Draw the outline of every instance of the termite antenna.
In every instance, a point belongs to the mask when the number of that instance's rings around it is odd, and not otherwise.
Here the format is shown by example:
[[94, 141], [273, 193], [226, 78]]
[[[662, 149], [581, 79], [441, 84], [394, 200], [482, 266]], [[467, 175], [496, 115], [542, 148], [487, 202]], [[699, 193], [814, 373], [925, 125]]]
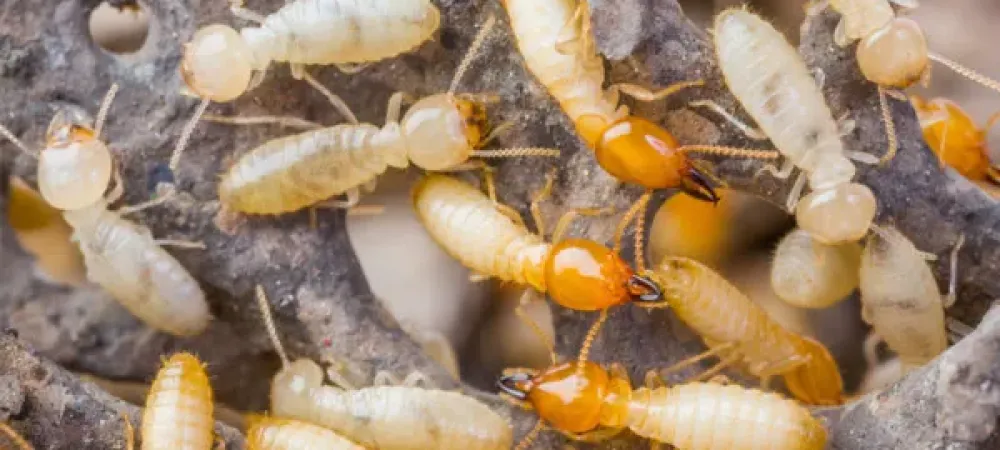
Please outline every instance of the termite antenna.
[[616, 254], [621, 252], [622, 246], [622, 241], [626, 230], [628, 226], [635, 218], [639, 211], [650, 198], [651, 194], [648, 190], [635, 202], [629, 208], [622, 217], [617, 226], [614, 238], [614, 247], [613, 249]]
[[678, 148], [678, 152], [685, 153], [697, 153], [715, 155], [730, 157], [738, 157], [754, 159], [771, 160], [780, 158], [780, 152], [773, 150], [764, 150], [725, 146], [701, 145], [684, 145]]
[[454, 95], [457, 89], [461, 78], [467, 70], [472, 61], [477, 54], [480, 47], [496, 22], [496, 18], [491, 14], [482, 26], [479, 32], [474, 39], [462, 60], [456, 70], [447, 93], [449, 96]]
[[957, 73], [994, 91], [1000, 92], [1000, 83], [972, 69], [966, 67], [939, 54], [931, 52], [928, 55], [930, 59], [939, 63], [949, 68]]
[[484, 150], [476, 150], [472, 152], [472, 156], [480, 158], [504, 158], [526, 156], [551, 157], [559, 157], [561, 153], [559, 149], [538, 147], [517, 147], [513, 148], [498, 149]]
[[38, 155], [27, 147], [23, 142], [19, 139], [9, 130], [5, 126], [0, 125], [0, 134], [18, 148], [24, 153], [33, 158], [37, 159]]
[[257, 302], [263, 319], [265, 323], [265, 327], [275, 349], [285, 368], [289, 367], [290, 361], [279, 339], [272, 315], [269, 302], [265, 292], [261, 285], [257, 285], [255, 289]]
[[199, 120], [206, 110], [210, 102], [209, 98], [205, 98], [197, 107], [194, 114], [187, 124], [183, 128], [174, 150], [169, 160], [168, 167], [175, 175], [180, 161], [180, 158]]
[[589, 330], [582, 344], [580, 353], [578, 358], [577, 375], [582, 377], [587, 362], [589, 358], [589, 354], [596, 336], [607, 320], [609, 315], [608, 309], [602, 309], [598, 318], [593, 324]]
[[885, 155], [879, 160], [878, 164], [883, 165], [893, 159], [898, 150], [898, 142], [894, 122], [889, 105], [885, 89], [879, 85], [878, 90], [879, 100], [882, 118], [887, 135], [888, 147]]
[[337, 95], [333, 93], [308, 73], [303, 70], [300, 77], [317, 90], [328, 99], [328, 100], [338, 111], [344, 118], [352, 124], [356, 125], [360, 122], [358, 120], [348, 105]]
[[94, 132], [96, 137], [99, 138], [106, 120], [111, 104], [119, 89], [119, 85], [117, 83], [113, 83], [104, 97], [99, 108], [94, 124]]
[[530, 447], [531, 445], [538, 436], [546, 427], [542, 420], [543, 419], [539, 419], [536, 424], [524, 437], [517, 445], [514, 450], [524, 450]]
[[646, 271], [644, 245], [645, 218], [647, 211], [647, 206], [651, 198], [651, 194], [648, 190], [639, 200], [640, 205], [635, 219], [634, 236], [634, 247], [633, 251], [637, 271], [641, 273]]
[[946, 304], [949, 306], [954, 303], [957, 295], [957, 284], [958, 278], [957, 274], [958, 270], [958, 254], [965, 241], [965, 234], [960, 234], [951, 252], [950, 259], [950, 273]]

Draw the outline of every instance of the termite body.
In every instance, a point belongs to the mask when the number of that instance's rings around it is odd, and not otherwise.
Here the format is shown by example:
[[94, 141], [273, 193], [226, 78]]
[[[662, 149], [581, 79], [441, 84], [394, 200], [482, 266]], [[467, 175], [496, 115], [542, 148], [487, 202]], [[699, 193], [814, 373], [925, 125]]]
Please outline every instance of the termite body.
[[[729, 9], [716, 16], [713, 32], [718, 61], [728, 87], [786, 159], [778, 177], [787, 178], [795, 166], [802, 170], [789, 195], [787, 208], [796, 214], [798, 225], [819, 241], [830, 244], [857, 240], [864, 236], [875, 215], [877, 203], [874, 195], [867, 186], [851, 181], [857, 171], [849, 156], [865, 159], [856, 152], [846, 152], [831, 112], [800, 55], [774, 27], [759, 17], [743, 9]], [[807, 181], [812, 192], [799, 200]]]
[[252, 419], [247, 431], [247, 450], [364, 450], [364, 448], [340, 436], [331, 430], [305, 422], [294, 420], [264, 417]]
[[[539, 372], [527, 370], [506, 371], [497, 384], [502, 392], [528, 405], [536, 411], [541, 419], [557, 430], [582, 440], [598, 440], [612, 436], [626, 427], [637, 435], [684, 450], [739, 450], [760, 449], [783, 450], [820, 450], [826, 442], [826, 431], [807, 409], [777, 395], [737, 386], [708, 383], [688, 383], [671, 387], [649, 387], [633, 390], [626, 372], [618, 365], [607, 371], [594, 363], [588, 361], [582, 369], [575, 363], [557, 365]], [[518, 445], [519, 450], [528, 445]]]
[[85, 282], [86, 278], [85, 266], [79, 248], [71, 241], [72, 229], [63, 218], [61, 211], [48, 204], [40, 194], [28, 186], [24, 181], [17, 177], [11, 177], [7, 213], [8, 221], [21, 247], [35, 257], [36, 266], [44, 277], [58, 283], [78, 286]]
[[170, 357], [159, 371], [147, 397], [141, 425], [142, 450], [208, 450], [213, 447], [214, 435], [213, 400], [212, 389], [202, 363], [193, 355], [186, 353], [179, 353]]
[[861, 251], [861, 246], [856, 242], [828, 245], [816, 241], [805, 231], [796, 229], [784, 237], [779, 244], [774, 255], [771, 272], [771, 284], [776, 295], [786, 302], [795, 306], [807, 308], [826, 308], [842, 300], [858, 287]]
[[180, 336], [197, 335], [206, 328], [211, 318], [203, 292], [197, 282], [174, 257], [162, 249], [146, 227], [130, 221], [109, 210], [103, 200], [86, 208], [64, 212], [64, 217], [74, 231], [73, 237], [83, 254], [88, 278], [106, 290], [135, 316], [154, 328]]
[[873, 326], [874, 331], [899, 357], [904, 373], [925, 364], [945, 350], [948, 345], [944, 309], [954, 302], [954, 296], [941, 296], [934, 277], [924, 257], [914, 244], [895, 228], [890, 226], [879, 226], [869, 236], [862, 256], [860, 278], [863, 319]]
[[926, 142], [942, 163], [951, 167], [967, 178], [976, 181], [983, 181], [989, 179], [996, 179], [996, 172], [989, 159], [987, 144], [987, 132], [1000, 115], [995, 115], [989, 119], [986, 125], [982, 127], [978, 126], [969, 115], [956, 103], [944, 98], [935, 98], [930, 100], [914, 95], [911, 99], [911, 103], [917, 113]]
[[718, 273], [696, 261], [684, 258], [666, 257], [653, 270], [653, 278], [662, 289], [666, 305], [687, 325], [700, 335], [710, 350], [724, 356], [720, 368], [730, 362], [737, 362], [750, 373], [765, 381], [774, 376], [782, 377], [788, 390], [799, 400], [811, 405], [835, 405], [843, 402], [843, 385], [837, 364], [824, 346], [815, 340], [788, 331], [768, 316], [764, 311]]

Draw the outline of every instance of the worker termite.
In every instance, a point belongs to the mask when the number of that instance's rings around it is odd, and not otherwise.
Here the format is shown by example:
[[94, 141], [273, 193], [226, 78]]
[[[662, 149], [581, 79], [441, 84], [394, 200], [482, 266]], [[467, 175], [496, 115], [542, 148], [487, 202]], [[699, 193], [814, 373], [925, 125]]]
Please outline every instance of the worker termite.
[[[882, 160], [887, 161], [893, 157], [897, 149], [895, 130], [886, 95], [886, 89], [906, 89], [919, 81], [930, 79], [930, 61], [935, 61], [969, 79], [1000, 93], [1000, 83], [931, 51], [921, 28], [915, 21], [897, 16], [890, 3], [909, 8], [917, 7], [915, 0], [829, 0], [829, 5], [842, 16], [834, 34], [834, 40], [838, 45], [845, 47], [855, 41], [860, 40], [855, 51], [859, 68], [866, 79], [879, 86], [878, 90], [883, 119], [889, 142], [889, 150]], [[813, 12], [818, 12], [825, 6], [825, 2], [814, 1]]]
[[[780, 172], [770, 165], [766, 168], [780, 178], [788, 178], [795, 166], [802, 170], [791, 189], [786, 206], [790, 212], [794, 212], [799, 226], [820, 242], [831, 244], [858, 240], [865, 235], [875, 215], [877, 203], [874, 195], [867, 186], [852, 181], [856, 168], [849, 158], [869, 163], [878, 162], [876, 157], [864, 153], [845, 150], [830, 110], [801, 57], [785, 38], [766, 21], [744, 9], [729, 9], [716, 16], [713, 32], [718, 61], [728, 87], [785, 158]], [[747, 125], [740, 123], [717, 104], [709, 101], [698, 103], [711, 107], [744, 130], [750, 129]], [[812, 192], [799, 200], [807, 180]]]
[[7, 219], [20, 246], [34, 257], [37, 270], [41, 276], [54, 282], [76, 286], [83, 284], [86, 279], [86, 275], [83, 258], [77, 245], [71, 241], [72, 229], [62, 217], [61, 211], [48, 204], [39, 193], [32, 189], [19, 177], [11, 177], [9, 185], [10, 189], [7, 207]]
[[364, 450], [364, 447], [358, 445], [328, 429], [302, 421], [264, 417], [251, 417], [247, 431], [247, 450]]
[[687, 87], [703, 85], [703, 81], [681, 82], [654, 93], [633, 84], [618, 84], [603, 90], [604, 76], [603, 62], [597, 53], [591, 32], [588, 5], [578, 0], [501, 0], [508, 12], [516, 41], [527, 67], [547, 89], [574, 123], [579, 134], [593, 150], [601, 167], [620, 180], [652, 189], [678, 188], [699, 199], [715, 202], [718, 198], [712, 187], [712, 176], [687, 155], [692, 152], [760, 158], [777, 158], [775, 152], [702, 145], [679, 145], [671, 134], [656, 124], [630, 114], [626, 106], [618, 107], [619, 93], [624, 93], [644, 101], [658, 100]]
[[4, 136], [24, 153], [37, 159], [37, 181], [40, 193], [48, 204], [63, 211], [83, 208], [99, 201], [106, 191], [112, 176], [112, 155], [105, 143], [99, 139], [112, 101], [118, 89], [118, 84], [113, 84], [104, 98], [92, 128], [90, 122], [77, 110], [61, 110], [55, 114], [46, 132], [46, 147], [40, 152], [34, 152], [5, 127], [0, 126], [0, 135]]
[[692, 364], [711, 356], [719, 356], [720, 362], [703, 375], [709, 376], [732, 364], [739, 364], [751, 374], [761, 379], [765, 386], [774, 375], [782, 377], [788, 390], [799, 400], [811, 405], [835, 405], [843, 402], [843, 383], [836, 363], [822, 343], [789, 331], [770, 318], [764, 311], [718, 273], [696, 261], [684, 258], [666, 257], [652, 271], [652, 277], [662, 289], [665, 300], [662, 306], [668, 306], [678, 318], [700, 335], [710, 350], [691, 359], [676, 368]]
[[860, 285], [862, 304], [862, 318], [873, 327], [873, 331], [898, 355], [905, 373], [927, 363], [947, 348], [948, 340], [944, 310], [954, 304], [957, 278], [957, 255], [963, 241], [961, 237], [951, 253], [951, 279], [947, 295], [940, 295], [934, 276], [925, 260], [926, 256], [916, 248], [912, 242], [892, 226], [875, 226], [867, 241], [861, 260]]
[[779, 396], [731, 384], [688, 383], [666, 388], [653, 371], [646, 376], [647, 387], [633, 390], [627, 372], [617, 363], [607, 370], [592, 362], [586, 362], [582, 371], [574, 364], [555, 365], [540, 372], [529, 369], [508, 369], [497, 383], [500, 390], [527, 409], [534, 409], [540, 417], [539, 424], [514, 449], [521, 450], [528, 448], [536, 435], [547, 425], [575, 440], [598, 441], [612, 437], [627, 428], [637, 435], [684, 450], [736, 450], [765, 448], [775, 450], [821, 450], [826, 443], [826, 432], [822, 424], [803, 407], [792, 401]]
[[[410, 162], [425, 170], [454, 170], [462, 168], [471, 157], [557, 156], [559, 151], [552, 149], [526, 148], [483, 150], [475, 149], [492, 138], [485, 136], [485, 107], [473, 95], [454, 95], [459, 80], [495, 21], [491, 18], [483, 27], [457, 70], [449, 92], [424, 98], [411, 107], [400, 122], [399, 117], [403, 96], [400, 92], [390, 98], [385, 126], [381, 129], [369, 124], [347, 124], [310, 131], [270, 141], [244, 155], [223, 177], [219, 187], [219, 197], [222, 204], [236, 211], [255, 214], [275, 214], [297, 210], [345, 193], [348, 201], [326, 201], [329, 206], [350, 207], [357, 203], [360, 186], [371, 183], [390, 166], [404, 169]], [[260, 123], [260, 118], [236, 118], [216, 119], [234, 123]]]
[[374, 387], [354, 389], [341, 379], [339, 387], [323, 385], [323, 369], [316, 363], [305, 358], [290, 362], [280, 343], [270, 312], [268, 301], [262, 288], [258, 285], [256, 293], [268, 333], [283, 363], [283, 369], [273, 378], [271, 394], [271, 412], [275, 417], [299, 420], [323, 426], [365, 447], [386, 450], [427, 449], [458, 450], [505, 450], [511, 447], [513, 438], [510, 423], [476, 400], [457, 392], [411, 387], [425, 378], [417, 372], [407, 377], [402, 386], [385, 386], [381, 384], [395, 383], [394, 377], [384, 372], [376, 374]]
[[213, 396], [208, 376], [202, 364], [194, 355], [187, 353], [177, 353], [170, 357], [159, 371], [153, 383], [146, 401], [141, 427], [142, 450], [210, 450], [214, 439]]
[[973, 120], [959, 105], [945, 98], [935, 98], [928, 101], [921, 97], [915, 95], [910, 98], [919, 120], [927, 144], [938, 157], [942, 165], [948, 165], [970, 180], [979, 181], [989, 180], [1000, 181], [1000, 171], [993, 167], [989, 159], [987, 144], [987, 132], [1000, 117], [1000, 113], [992, 115], [982, 127], [977, 126]]
[[858, 287], [861, 252], [861, 246], [856, 242], [828, 245], [815, 241], [806, 231], [795, 229], [783, 238], [776, 249], [773, 260], [771, 274], [771, 285], [776, 295], [786, 302], [795, 306], [806, 308], [826, 308], [842, 300]]

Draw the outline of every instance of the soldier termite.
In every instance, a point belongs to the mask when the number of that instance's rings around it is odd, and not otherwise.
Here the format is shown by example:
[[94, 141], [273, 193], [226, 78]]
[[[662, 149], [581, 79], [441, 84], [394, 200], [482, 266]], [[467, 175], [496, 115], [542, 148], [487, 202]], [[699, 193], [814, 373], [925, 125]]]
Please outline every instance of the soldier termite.
[[317, 363], [305, 358], [290, 362], [280, 343], [270, 312], [269, 304], [262, 287], [257, 286], [256, 294], [268, 333], [283, 363], [283, 369], [273, 378], [271, 394], [271, 412], [275, 417], [299, 420], [325, 427], [365, 447], [387, 450], [429, 449], [454, 450], [505, 450], [510, 448], [513, 438], [510, 423], [476, 400], [457, 392], [411, 387], [422, 380], [426, 382], [422, 374], [416, 372], [407, 377], [402, 386], [384, 386], [395, 381], [391, 375], [381, 371], [375, 378], [375, 386], [356, 390], [340, 379], [338, 387], [323, 384], [323, 371]]
[[[357, 203], [360, 186], [371, 183], [390, 166], [404, 168], [411, 162], [424, 170], [454, 170], [466, 167], [470, 157], [557, 156], [559, 151], [553, 149], [525, 148], [475, 150], [492, 138], [485, 135], [485, 106], [478, 101], [476, 96], [454, 94], [458, 81], [494, 23], [491, 17], [482, 28], [456, 72], [449, 92], [424, 98], [411, 107], [400, 122], [399, 116], [403, 95], [399, 92], [390, 99], [385, 126], [381, 129], [369, 124], [347, 124], [324, 128], [270, 141], [244, 155], [224, 176], [219, 186], [219, 196], [222, 204], [236, 211], [255, 214], [275, 214], [297, 210], [345, 193], [349, 200], [325, 202], [329, 206], [350, 207]], [[223, 118], [222, 121], [238, 123], [260, 123], [260, 118]]]
[[264, 417], [250, 417], [247, 432], [247, 450], [364, 450], [364, 447], [358, 445], [328, 429], [302, 421]]
[[992, 115], [982, 127], [977, 126], [971, 117], [957, 104], [945, 98], [935, 98], [928, 101], [914, 94], [911, 98], [911, 103], [917, 113], [925, 140], [930, 148], [938, 157], [942, 165], [948, 165], [970, 180], [979, 181], [990, 180], [1000, 183], [1000, 171], [990, 163], [987, 145], [987, 132], [1000, 117], [1000, 113]]
[[822, 344], [812, 339], [789, 331], [770, 318], [767, 313], [715, 271], [693, 260], [675, 257], [666, 257], [652, 270], [652, 277], [662, 289], [665, 300], [662, 306], [668, 306], [678, 318], [700, 335], [710, 350], [677, 366], [674, 370], [697, 362], [711, 356], [719, 356], [720, 362], [702, 376], [709, 376], [730, 365], [737, 364], [756, 377], [766, 386], [772, 377], [782, 377], [788, 390], [799, 400], [811, 405], [835, 405], [843, 402], [843, 384], [836, 362]]
[[118, 89], [118, 84], [113, 84], [105, 96], [93, 125], [77, 111], [61, 110], [55, 114], [46, 132], [46, 146], [41, 152], [33, 152], [11, 132], [0, 125], [0, 133], [26, 154], [37, 159], [37, 180], [40, 193], [48, 204], [62, 210], [72, 210], [86, 207], [99, 201], [106, 191], [112, 176], [112, 155], [105, 143], [100, 140], [100, 135], [112, 101]]
[[646, 376], [647, 387], [633, 390], [627, 372], [617, 363], [607, 370], [592, 362], [586, 362], [584, 370], [578, 370], [575, 364], [555, 365], [540, 372], [528, 369], [508, 369], [497, 383], [501, 391], [527, 408], [535, 410], [540, 418], [539, 425], [514, 448], [521, 450], [528, 448], [536, 435], [546, 424], [575, 440], [598, 441], [612, 437], [626, 428], [640, 436], [684, 450], [744, 450], [764, 448], [775, 450], [821, 450], [826, 443], [826, 430], [803, 406], [777, 395], [733, 385], [709, 383], [687, 383], [667, 388], [653, 371]]
[[[886, 89], [906, 89], [919, 81], [929, 79], [931, 60], [936, 61], [963, 76], [990, 89], [1000, 92], [1000, 83], [929, 50], [926, 39], [920, 26], [912, 20], [896, 16], [891, 3], [908, 8], [916, 7], [916, 0], [829, 0], [829, 5], [842, 16], [834, 34], [834, 39], [837, 44], [844, 47], [860, 39], [856, 49], [856, 55], [859, 68], [866, 79], [878, 85], [880, 104], [889, 142], [889, 149], [881, 161], [886, 162], [893, 157], [898, 148], [894, 125], [886, 96]], [[825, 6], [825, 2], [815, 1], [811, 11], [818, 12]]]
[[159, 371], [147, 397], [141, 425], [142, 450], [208, 450], [212, 448], [214, 436], [213, 401], [212, 389], [207, 375], [202, 364], [194, 355], [187, 353], [177, 353], [170, 357]]
[[905, 373], [927, 363], [947, 348], [948, 340], [944, 310], [954, 304], [957, 278], [957, 254], [964, 239], [959, 239], [951, 254], [951, 279], [947, 295], [940, 295], [934, 276], [925, 260], [926, 256], [916, 248], [912, 242], [892, 226], [875, 226], [866, 243], [861, 262], [860, 283], [863, 319], [873, 327], [873, 331], [898, 355]]
[[703, 81], [681, 82], [654, 93], [633, 84], [616, 84], [606, 90], [602, 87], [605, 80], [603, 62], [597, 53], [590, 27], [589, 11], [586, 3], [578, 0], [501, 0], [508, 12], [516, 41], [527, 67], [556, 100], [574, 123], [579, 134], [593, 150], [601, 167], [620, 180], [652, 189], [677, 188], [699, 199], [715, 202], [718, 198], [711, 185], [712, 176], [687, 155], [694, 152], [732, 156], [763, 158], [777, 158], [775, 152], [702, 145], [680, 145], [668, 131], [650, 121], [631, 115], [626, 106], [618, 106], [619, 93], [624, 93], [644, 101], [658, 100], [687, 87], [702, 85]]
[[71, 241], [72, 229], [62, 217], [61, 211], [48, 204], [39, 193], [29, 187], [24, 181], [17, 177], [11, 177], [10, 182], [9, 200], [7, 206], [7, 218], [18, 242], [22, 248], [35, 257], [35, 264], [41, 276], [54, 282], [77, 286], [85, 282], [86, 276], [83, 258], [77, 245]]
[[842, 300], [858, 287], [861, 252], [861, 246], [855, 242], [829, 245], [818, 242], [803, 230], [795, 229], [783, 238], [776, 249], [773, 260], [771, 274], [771, 285], [776, 295], [789, 304], [805, 308], [826, 308]]
[[[874, 195], [867, 186], [851, 181], [855, 174], [855, 166], [848, 158], [871, 163], [878, 162], [873, 155], [845, 150], [831, 112], [801, 57], [777, 30], [766, 21], [744, 9], [729, 9], [716, 16], [713, 32], [718, 61], [728, 87], [786, 159], [780, 171], [771, 166], [766, 168], [780, 178], [788, 178], [795, 167], [802, 169], [788, 196], [787, 209], [796, 214], [798, 225], [819, 241], [830, 244], [857, 240], [864, 236], [875, 215], [877, 203]], [[746, 131], [749, 127], [739, 122], [719, 106], [710, 101], [700, 103], [712, 107]], [[807, 181], [812, 192], [799, 200]]]
[[230, 0], [234, 15], [259, 25], [237, 31], [227, 25], [213, 24], [200, 29], [185, 46], [180, 71], [187, 87], [203, 100], [183, 130], [170, 161], [170, 169], [175, 172], [183, 150], [195, 125], [211, 101], [222, 102], [233, 100], [260, 82], [266, 69], [273, 60], [290, 62], [293, 76], [303, 79], [326, 96], [348, 121], [357, 125], [357, 119], [340, 98], [321, 85], [305, 71], [304, 66], [315, 64], [337, 64], [348, 70], [346, 65], [371, 62], [397, 55], [414, 48], [429, 38], [439, 28], [440, 12], [429, 0], [297, 0], [289, 2], [276, 12], [266, 16], [244, 9], [242, 0]]

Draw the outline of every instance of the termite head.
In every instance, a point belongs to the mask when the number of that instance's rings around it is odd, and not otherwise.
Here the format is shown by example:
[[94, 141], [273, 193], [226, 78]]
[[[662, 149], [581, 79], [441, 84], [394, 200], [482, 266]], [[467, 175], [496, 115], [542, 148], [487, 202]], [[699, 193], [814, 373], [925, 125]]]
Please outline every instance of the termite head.
[[552, 300], [567, 308], [584, 311], [601, 310], [631, 301], [658, 301], [662, 295], [657, 285], [647, 278], [636, 274], [615, 252], [593, 241], [582, 239], [566, 239], [552, 246], [544, 267], [545, 285]]
[[877, 201], [871, 190], [865, 184], [853, 183], [842, 183], [831, 188], [816, 190], [803, 197], [795, 208], [797, 224], [819, 242], [832, 245], [859, 240], [866, 234], [875, 216], [877, 208]]
[[466, 162], [483, 138], [487, 124], [485, 105], [469, 97], [446, 94], [436, 94], [422, 99], [413, 105], [404, 116], [401, 123], [403, 133], [408, 144], [410, 161], [422, 169], [434, 171], [444, 170]]
[[217, 102], [225, 102], [235, 99], [247, 90], [253, 76], [254, 66], [253, 53], [241, 35], [231, 27], [220, 24], [212, 24], [198, 30], [184, 48], [180, 70], [183, 79], [188, 88], [199, 96]]
[[516, 400], [525, 407], [533, 408], [541, 418], [558, 430], [575, 433], [590, 431], [602, 425], [615, 426], [622, 416], [620, 412], [622, 403], [629, 398], [630, 389], [628, 381], [610, 377], [608, 371], [593, 362], [585, 362], [582, 368], [574, 361], [551, 367], [539, 372], [532, 370], [520, 369], [506, 370], [496, 384], [502, 393]]
[[57, 113], [53, 118], [46, 133], [46, 146], [39, 156], [37, 176], [40, 191], [44, 199], [54, 207], [64, 210], [79, 209], [95, 203], [100, 200], [111, 178], [112, 168], [112, 159], [110, 151], [104, 143], [98, 139], [88, 120], [82, 113], [63, 110]]
[[312, 389], [321, 386], [324, 377], [322, 368], [316, 362], [306, 359], [299, 359], [287, 365], [273, 378], [271, 392], [271, 406], [273, 411], [281, 411], [285, 413], [296, 410], [309, 402], [304, 400], [310, 398]]
[[[663, 128], [647, 120], [633, 116], [629, 116], [610, 125], [603, 130], [594, 147], [597, 160], [606, 171], [620, 180], [652, 189], [678, 188], [698, 199], [717, 203], [719, 198], [706, 175], [693, 166], [685, 153], [679, 151], [679, 146], [675, 138]], [[586, 116], [577, 121], [579, 126], [588, 124], [590, 119]]]
[[967, 178], [975, 180], [985, 180], [989, 171], [990, 163], [987, 154], [985, 133], [959, 105], [945, 98], [936, 98], [929, 101], [917, 96], [911, 96], [911, 103], [917, 113], [925, 140], [932, 151], [948, 165]]
[[859, 66], [865, 78], [879, 85], [903, 89], [911, 86], [923, 78], [927, 72], [929, 64], [929, 52], [923, 32], [917, 22], [904, 18], [895, 18], [883, 27], [867, 36], [859, 43], [856, 52]]

